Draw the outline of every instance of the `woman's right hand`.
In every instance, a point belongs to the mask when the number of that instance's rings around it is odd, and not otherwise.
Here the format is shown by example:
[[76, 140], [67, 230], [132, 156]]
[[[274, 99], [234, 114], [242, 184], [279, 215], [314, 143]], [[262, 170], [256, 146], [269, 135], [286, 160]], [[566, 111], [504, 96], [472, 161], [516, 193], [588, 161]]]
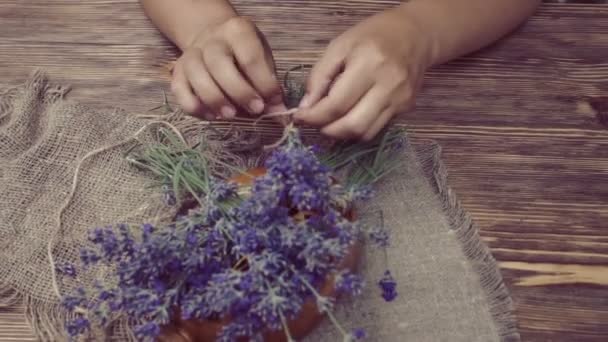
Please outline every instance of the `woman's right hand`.
[[176, 62], [173, 69], [172, 90], [183, 110], [191, 114], [210, 120], [219, 118], [232, 119], [240, 112], [245, 111], [253, 115], [269, 112], [285, 110], [281, 87], [276, 77], [274, 63], [271, 51], [263, 35], [250, 20], [236, 16], [218, 24], [206, 28], [196, 36]]

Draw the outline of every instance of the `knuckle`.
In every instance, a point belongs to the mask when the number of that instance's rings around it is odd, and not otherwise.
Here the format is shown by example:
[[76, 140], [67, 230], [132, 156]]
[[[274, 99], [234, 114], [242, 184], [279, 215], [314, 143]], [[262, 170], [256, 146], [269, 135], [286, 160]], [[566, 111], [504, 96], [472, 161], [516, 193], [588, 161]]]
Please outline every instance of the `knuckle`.
[[236, 17], [228, 20], [224, 25], [225, 33], [233, 35], [238, 35], [249, 34], [255, 31], [255, 25], [250, 19], [241, 17]]
[[241, 57], [240, 63], [243, 68], [248, 69], [256, 67], [261, 64], [264, 60], [263, 52], [259, 50], [255, 50], [257, 51], [249, 51], [248, 53], [244, 53]]
[[403, 86], [407, 84], [409, 79], [409, 72], [404, 68], [396, 63], [387, 63], [389, 64], [385, 65], [386, 71], [388, 75], [389, 75], [398, 82], [398, 86]]
[[201, 58], [201, 50], [197, 49], [188, 49], [181, 56], [176, 64], [175, 69], [181, 69], [185, 71], [187, 71], [193, 67], [193, 65], [199, 62]]
[[266, 85], [262, 86], [260, 90], [261, 96], [265, 99], [272, 100], [278, 98], [281, 94], [281, 88], [277, 82], [273, 81], [273, 82]]
[[[223, 46], [220, 42], [216, 41], [212, 41], [214, 42], [209, 42], [202, 51], [202, 61], [203, 59], [205, 65], [214, 65], [218, 60], [218, 56], [224, 49], [223, 50]], [[194, 61], [194, 59], [190, 60]]]
[[355, 53], [364, 55], [368, 63], [373, 66], [383, 66], [388, 62], [388, 57], [384, 50], [377, 42], [368, 40], [359, 44], [355, 49]]

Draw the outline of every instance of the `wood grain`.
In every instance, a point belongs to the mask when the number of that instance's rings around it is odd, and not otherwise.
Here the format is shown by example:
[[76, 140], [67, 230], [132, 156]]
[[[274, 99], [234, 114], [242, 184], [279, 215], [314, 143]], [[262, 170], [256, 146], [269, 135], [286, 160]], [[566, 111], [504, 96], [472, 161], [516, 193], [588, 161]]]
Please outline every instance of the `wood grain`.
[[[509, 37], [480, 52], [432, 70], [428, 74], [415, 111], [399, 116], [398, 122], [405, 124], [419, 137], [436, 139], [443, 147], [445, 163], [450, 171], [450, 182], [481, 231], [482, 236], [499, 261], [516, 302], [520, 327], [524, 341], [604, 341], [608, 338], [608, 174], [608, 4], [545, 4], [530, 21]], [[46, 1], [38, 0], [5, 0], [0, 3], [0, 83], [19, 83], [36, 67], [45, 68], [58, 82], [70, 82], [74, 89], [70, 98], [98, 107], [119, 106], [131, 112], [142, 112], [159, 104], [162, 89], [168, 89], [166, 66], [179, 54], [146, 19], [135, 0]], [[280, 72], [296, 64], [314, 62], [331, 39], [364, 17], [400, 2], [396, 1], [353, 0], [335, 1], [310, 0], [306, 1], [239, 0], [234, 2], [240, 12], [253, 18], [267, 36], [274, 50]], [[26, 341], [31, 339], [21, 313], [14, 309], [0, 309], [0, 341]]]

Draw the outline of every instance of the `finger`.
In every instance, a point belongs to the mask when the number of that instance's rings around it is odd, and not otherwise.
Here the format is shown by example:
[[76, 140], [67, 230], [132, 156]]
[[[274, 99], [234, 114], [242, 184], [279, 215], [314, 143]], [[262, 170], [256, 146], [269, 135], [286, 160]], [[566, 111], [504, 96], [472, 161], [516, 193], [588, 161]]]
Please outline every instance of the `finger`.
[[344, 64], [344, 53], [336, 48], [330, 46], [320, 60], [312, 67], [307, 83], [307, 92], [300, 103], [300, 108], [307, 108], [312, 106], [318, 102], [327, 92], [333, 80], [340, 72]]
[[252, 34], [248, 39], [230, 43], [233, 50], [237, 62], [241, 70], [256, 90], [265, 100], [268, 105], [278, 105], [283, 104], [283, 98], [280, 85], [276, 77], [274, 60], [269, 46], [261, 33], [258, 35]]
[[402, 98], [397, 102], [401, 104], [396, 107], [394, 103], [387, 108], [378, 118], [372, 125], [362, 138], [365, 141], [369, 141], [373, 139], [389, 122], [395, 115], [399, 113], [403, 113], [409, 111], [413, 109], [415, 105], [415, 101], [414, 90], [409, 87], [402, 91]]
[[311, 107], [303, 109], [295, 116], [296, 120], [314, 126], [323, 126], [335, 121], [350, 111], [364, 96], [372, 87], [374, 83], [373, 79], [365, 71], [363, 64], [353, 64], [347, 66], [345, 70], [336, 81], [329, 91], [329, 94]]
[[236, 109], [230, 102], [215, 82], [205, 67], [200, 57], [201, 56], [193, 56], [185, 65], [186, 76], [191, 86], [195, 93], [200, 99], [204, 105], [208, 107], [217, 116], [221, 116], [228, 119], [235, 117], [236, 113]]
[[396, 112], [394, 110], [391, 106], [382, 112], [371, 126], [367, 132], [360, 139], [364, 141], [369, 141], [373, 140], [376, 136], [389, 122]]
[[363, 138], [373, 124], [383, 112], [389, 108], [390, 103], [389, 94], [381, 90], [377, 87], [374, 87], [356, 104], [350, 112], [343, 117], [321, 129], [322, 133], [329, 136], [340, 139], [359, 139]]
[[277, 113], [286, 112], [288, 109], [285, 104], [281, 103], [280, 104], [274, 105], [268, 105], [265, 110], [265, 113], [268, 114]]
[[211, 76], [227, 96], [241, 107], [255, 114], [261, 113], [264, 108], [264, 102], [255, 90], [243, 76], [236, 66], [232, 52], [228, 46], [217, 44], [213, 44], [203, 51], [203, 56], [204, 62]]
[[194, 93], [186, 77], [183, 69], [180, 64], [177, 64], [173, 71], [171, 87], [173, 93], [182, 109], [186, 112], [190, 114], [208, 119], [213, 117], [205, 107], [199, 98]]

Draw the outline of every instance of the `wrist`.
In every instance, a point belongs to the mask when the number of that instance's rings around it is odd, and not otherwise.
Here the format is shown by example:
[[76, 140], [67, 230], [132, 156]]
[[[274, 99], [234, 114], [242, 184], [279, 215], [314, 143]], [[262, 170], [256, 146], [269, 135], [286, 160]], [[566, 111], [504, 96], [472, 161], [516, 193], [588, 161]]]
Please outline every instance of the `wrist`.
[[443, 62], [441, 54], [442, 48], [439, 36], [433, 26], [425, 16], [418, 12], [414, 6], [413, 6], [407, 2], [398, 6], [395, 10], [399, 13], [401, 22], [402, 22], [407, 36], [414, 37], [417, 44], [416, 49], [419, 53], [420, 58], [424, 60], [426, 70], [427, 69]]
[[184, 29], [176, 34], [176, 39], [175, 43], [181, 51], [195, 44], [197, 40], [198, 40], [213, 28], [239, 16], [233, 9], [222, 8], [222, 9], [214, 11], [208, 11], [203, 15], [201, 16], [201, 20]]

